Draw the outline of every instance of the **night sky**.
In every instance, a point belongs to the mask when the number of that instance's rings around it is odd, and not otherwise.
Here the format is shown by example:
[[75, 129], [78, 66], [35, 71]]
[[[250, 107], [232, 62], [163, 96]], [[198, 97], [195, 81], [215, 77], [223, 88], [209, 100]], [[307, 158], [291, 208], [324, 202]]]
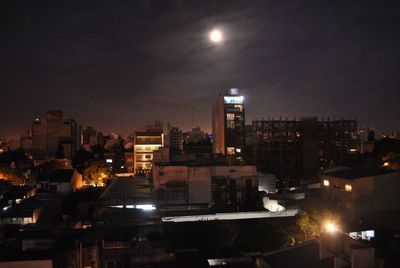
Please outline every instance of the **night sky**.
[[[84, 126], [92, 126], [106, 133], [116, 132], [126, 135], [157, 119], [188, 130], [195, 124], [209, 131], [211, 127], [211, 106], [219, 92], [231, 87], [238, 87], [246, 97], [247, 123], [254, 117], [288, 117], [310, 115], [358, 118], [360, 126], [373, 123], [380, 129], [400, 129], [400, 1], [239, 1], [166, 1], [64, 1], [10, 1], [0, 2], [0, 87], [1, 93], [0, 116], [0, 137], [11, 138], [29, 128], [33, 118], [44, 116], [47, 109], [61, 109]], [[216, 45], [209, 42], [207, 33], [215, 27], [224, 31], [225, 37], [223, 44]]]

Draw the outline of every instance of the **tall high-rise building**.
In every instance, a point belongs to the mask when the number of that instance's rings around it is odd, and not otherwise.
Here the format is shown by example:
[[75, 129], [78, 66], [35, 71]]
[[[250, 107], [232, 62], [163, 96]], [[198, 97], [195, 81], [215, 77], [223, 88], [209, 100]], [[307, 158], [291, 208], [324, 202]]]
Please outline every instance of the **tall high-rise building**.
[[245, 119], [244, 96], [240, 95], [238, 89], [234, 88], [230, 88], [226, 94], [221, 94], [213, 106], [212, 115], [213, 145], [213, 154], [234, 155], [239, 155], [243, 152], [245, 145]]
[[80, 127], [75, 120], [64, 116], [62, 111], [48, 111], [45, 122], [37, 118], [32, 125], [32, 136], [33, 148], [45, 151], [49, 157], [55, 157], [63, 155], [64, 157], [71, 158], [74, 152], [80, 148]]

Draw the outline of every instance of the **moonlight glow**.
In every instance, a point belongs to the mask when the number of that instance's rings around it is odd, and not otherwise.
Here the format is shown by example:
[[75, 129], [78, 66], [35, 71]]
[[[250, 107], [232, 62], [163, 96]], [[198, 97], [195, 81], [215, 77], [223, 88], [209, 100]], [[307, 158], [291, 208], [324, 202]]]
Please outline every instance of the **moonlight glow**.
[[223, 35], [221, 31], [216, 29], [215, 29], [210, 32], [209, 37], [210, 41], [214, 43], [218, 43], [222, 42], [223, 38]]

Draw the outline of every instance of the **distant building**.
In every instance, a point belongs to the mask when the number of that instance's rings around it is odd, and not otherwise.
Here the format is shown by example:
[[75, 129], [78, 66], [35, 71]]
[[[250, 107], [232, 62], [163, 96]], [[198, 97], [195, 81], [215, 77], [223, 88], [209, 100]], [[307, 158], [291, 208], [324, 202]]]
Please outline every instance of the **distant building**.
[[183, 148], [184, 155], [176, 156], [178, 155], [172, 156], [171, 161], [187, 161], [197, 159], [205, 159], [203, 158], [212, 159], [213, 146], [209, 135], [205, 132], [200, 129], [200, 127], [194, 127], [191, 131], [184, 133], [183, 138], [184, 139]]
[[386, 131], [381, 134], [381, 138], [384, 139], [395, 139], [399, 138], [397, 136], [397, 132], [394, 130], [388, 130]]
[[82, 181], [82, 176], [77, 170], [71, 169], [58, 169], [48, 174], [41, 175], [38, 179], [39, 188], [42, 189], [60, 193], [68, 193], [76, 190], [82, 187], [83, 182]]
[[126, 171], [130, 173], [133, 173], [134, 171], [134, 152], [132, 151], [125, 151], [124, 153], [124, 157], [125, 161], [124, 163]]
[[215, 103], [212, 110], [212, 120], [213, 142], [213, 154], [234, 155], [240, 154], [243, 152], [245, 145], [245, 120], [244, 97], [238, 93], [238, 89], [234, 88], [230, 88], [226, 94], [221, 94]]
[[124, 151], [124, 157], [125, 161], [124, 166], [125, 164], [125, 170], [130, 173], [133, 173], [134, 171], [134, 137], [133, 135], [129, 135], [125, 140], [123, 145]]
[[75, 120], [64, 116], [62, 111], [48, 111], [47, 114], [46, 120], [42, 121], [37, 118], [32, 124], [32, 136], [33, 148], [45, 151], [49, 157], [60, 157], [64, 156], [71, 159], [76, 150], [80, 149], [80, 134], [81, 132], [80, 127]]
[[7, 150], [13, 151], [18, 149], [21, 148], [21, 140], [19, 139], [11, 139], [7, 141]]
[[86, 128], [82, 130], [82, 146], [86, 149], [90, 150], [91, 147], [99, 144], [98, 142], [97, 131], [92, 127], [86, 127]]
[[319, 171], [331, 165], [354, 165], [358, 159], [359, 149], [359, 139], [357, 133], [357, 120], [318, 120], [317, 117], [306, 117], [299, 120], [293, 119], [294, 120], [283, 119], [253, 120], [252, 124], [256, 140], [254, 149], [253, 149], [258, 167], [263, 170], [270, 172], [280, 177], [298, 179], [312, 179], [317, 177]]
[[32, 149], [33, 141], [32, 143], [31, 131], [29, 130], [27, 131], [25, 131], [20, 137], [20, 148], [25, 151], [28, 150]]
[[32, 124], [32, 136], [33, 148], [43, 151], [47, 153], [47, 125], [45, 121], [43, 122], [38, 118], [36, 118], [34, 122]]
[[155, 126], [148, 126], [146, 131], [136, 131], [134, 139], [134, 172], [137, 174], [147, 174], [152, 169], [153, 152], [164, 146], [164, 137], [162, 129], [162, 125], [158, 122], [156, 122]]
[[354, 212], [358, 215], [365, 213], [379, 211], [400, 209], [400, 173], [392, 170], [372, 168], [355, 168], [351, 169], [344, 169], [331, 172], [321, 175], [321, 186], [324, 197], [335, 201], [340, 206]]
[[104, 152], [103, 153], [105, 163], [113, 173], [120, 173], [128, 171], [125, 165], [126, 160], [125, 159], [125, 153], [124, 142], [122, 138], [118, 135], [117, 134], [113, 134], [106, 137], [105, 138]]
[[183, 132], [177, 127], [169, 127], [168, 130], [168, 139], [169, 143], [168, 145], [170, 149], [170, 153], [174, 154], [178, 154], [183, 152], [183, 142], [184, 144], [183, 136]]
[[202, 131], [200, 127], [194, 127], [196, 128], [192, 128], [192, 130], [183, 134], [184, 142], [187, 143], [196, 143], [201, 142], [208, 138], [208, 134], [203, 131]]
[[6, 152], [8, 150], [7, 146], [7, 142], [6, 139], [0, 139], [0, 153]]

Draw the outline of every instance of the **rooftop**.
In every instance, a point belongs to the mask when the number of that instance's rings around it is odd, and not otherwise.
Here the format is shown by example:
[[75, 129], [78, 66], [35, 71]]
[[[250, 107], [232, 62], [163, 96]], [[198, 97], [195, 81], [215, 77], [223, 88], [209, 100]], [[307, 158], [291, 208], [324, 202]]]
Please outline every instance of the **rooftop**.
[[42, 174], [39, 179], [40, 180], [48, 180], [52, 182], [70, 182], [75, 170], [73, 169], [58, 169], [46, 174]]
[[108, 204], [111, 205], [128, 205], [132, 203], [146, 203], [144, 204], [154, 203], [152, 189], [150, 183], [148, 179], [144, 177], [118, 177], [114, 178], [112, 182], [100, 196], [99, 201], [103, 206]]
[[395, 173], [397, 171], [387, 169], [379, 168], [354, 168], [350, 169], [345, 169], [337, 171], [325, 173], [324, 175], [334, 177], [342, 178], [351, 180], [368, 177], [375, 176], [377, 176], [391, 173]]
[[162, 131], [136, 131], [135, 133], [136, 137], [139, 136], [153, 136], [160, 137], [162, 135]]
[[269, 265], [268, 267], [307, 267], [333, 267], [333, 259], [329, 258], [330, 259], [320, 260], [319, 255], [319, 245], [316, 240], [312, 240], [295, 246], [274, 251], [264, 254], [262, 258]]

